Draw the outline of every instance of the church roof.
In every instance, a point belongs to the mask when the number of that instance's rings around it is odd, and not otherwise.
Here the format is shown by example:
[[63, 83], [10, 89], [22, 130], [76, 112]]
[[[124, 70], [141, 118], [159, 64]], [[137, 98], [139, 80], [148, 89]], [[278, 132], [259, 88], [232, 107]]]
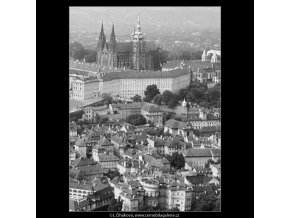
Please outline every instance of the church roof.
[[115, 51], [120, 52], [131, 52], [132, 50], [132, 43], [130, 42], [118, 42], [117, 45], [117, 50]]
[[143, 72], [135, 71], [129, 71], [113, 72], [105, 74], [103, 78], [103, 81], [109, 81], [117, 79], [139, 79], [158, 78], [174, 78], [186, 75], [191, 73], [186, 69], [175, 69], [177, 70], [165, 71], [141, 71]]

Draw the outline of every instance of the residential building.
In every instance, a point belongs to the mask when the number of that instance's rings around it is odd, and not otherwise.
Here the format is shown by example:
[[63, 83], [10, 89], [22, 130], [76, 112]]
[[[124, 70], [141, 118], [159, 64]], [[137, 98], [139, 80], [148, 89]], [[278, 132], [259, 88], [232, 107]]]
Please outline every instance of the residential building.
[[153, 123], [160, 124], [162, 124], [163, 114], [164, 113], [162, 109], [156, 105], [147, 103], [144, 103], [141, 109], [141, 114], [146, 118], [147, 122], [150, 121]]
[[186, 161], [191, 167], [195, 168], [196, 167], [200, 167], [204, 168], [208, 161], [208, 160], [212, 159], [212, 154], [210, 149], [206, 148], [196, 148], [198, 149], [191, 148], [193, 149], [188, 149], [184, 151], [183, 152]]

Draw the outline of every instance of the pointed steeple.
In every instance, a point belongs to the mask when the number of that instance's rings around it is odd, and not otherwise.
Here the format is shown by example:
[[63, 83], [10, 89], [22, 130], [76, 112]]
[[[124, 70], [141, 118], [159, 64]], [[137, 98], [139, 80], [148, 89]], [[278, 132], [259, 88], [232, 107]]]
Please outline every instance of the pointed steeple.
[[101, 30], [98, 43], [97, 48], [97, 49], [102, 51], [106, 43], [106, 38], [104, 32], [103, 23], [102, 21]]
[[103, 22], [102, 22], [100, 35], [99, 38], [99, 40], [104, 41], [106, 40], [103, 27]]
[[113, 22], [112, 31], [110, 37], [110, 45], [111, 51], [115, 51], [117, 47], [117, 43], [114, 29], [114, 24]]
[[110, 40], [111, 42], [116, 41], [115, 33], [114, 28], [114, 21], [113, 24], [111, 33]]
[[204, 51], [202, 55], [202, 61], [207, 61], [207, 56], [205, 48]]

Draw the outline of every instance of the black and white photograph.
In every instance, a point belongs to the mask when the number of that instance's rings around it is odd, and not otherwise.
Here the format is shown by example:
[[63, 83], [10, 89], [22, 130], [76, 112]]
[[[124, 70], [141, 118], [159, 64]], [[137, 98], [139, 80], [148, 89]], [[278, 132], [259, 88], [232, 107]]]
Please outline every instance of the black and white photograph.
[[69, 212], [95, 212], [99, 211], [114, 212], [147, 212], [151, 211], [172, 212], [200, 212], [204, 211], [221, 212], [221, 174], [221, 148], [222, 144], [221, 133], [221, 82], [221, 7], [213, 6], [195, 7], [84, 7], [70, 6], [69, 11], [69, 82], [67, 89], [69, 100], [69, 166]]

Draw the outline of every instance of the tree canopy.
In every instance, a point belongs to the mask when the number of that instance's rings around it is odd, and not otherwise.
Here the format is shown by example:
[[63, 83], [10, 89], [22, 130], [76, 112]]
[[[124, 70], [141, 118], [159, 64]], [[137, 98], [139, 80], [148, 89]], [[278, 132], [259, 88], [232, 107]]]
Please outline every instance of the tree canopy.
[[145, 94], [144, 101], [146, 100], [147, 102], [151, 102], [154, 97], [158, 94], [160, 94], [160, 93], [159, 89], [158, 89], [156, 84], [151, 84], [153, 85], [148, 85], [145, 91]]
[[87, 53], [89, 54], [85, 55], [84, 56], [85, 62], [92, 63], [96, 61], [97, 51], [93, 50], [87, 50], [86, 54]]
[[170, 163], [171, 167], [173, 167], [177, 169], [180, 169], [184, 167], [185, 165], [185, 160], [183, 155], [178, 153], [179, 152], [174, 152], [176, 153], [173, 153], [170, 159]]
[[133, 102], [142, 102], [142, 97], [140, 95], [136, 94], [136, 95], [132, 97]]
[[160, 94], [156, 94], [158, 95], [154, 96], [153, 101], [155, 104], [161, 105], [162, 101], [162, 95]]
[[127, 116], [126, 121], [127, 122], [133, 125], [142, 125], [146, 124], [146, 119], [143, 115], [139, 114], [134, 114]]
[[69, 56], [73, 58], [75, 61], [75, 59], [79, 60], [83, 60], [85, 55], [86, 55], [86, 52], [82, 44], [78, 42], [72, 42], [74, 43], [70, 43], [69, 48]]

